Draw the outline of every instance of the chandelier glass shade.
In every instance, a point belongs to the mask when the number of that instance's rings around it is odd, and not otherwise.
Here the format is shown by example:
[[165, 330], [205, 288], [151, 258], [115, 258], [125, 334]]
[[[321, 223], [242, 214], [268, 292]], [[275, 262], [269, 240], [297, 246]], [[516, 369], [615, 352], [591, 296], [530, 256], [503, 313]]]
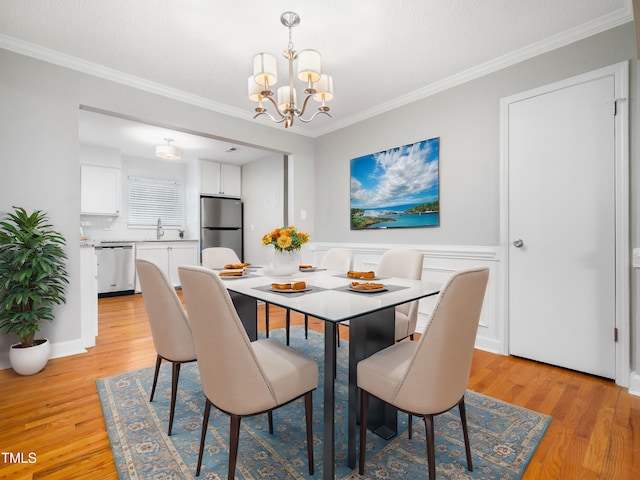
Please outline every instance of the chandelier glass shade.
[[155, 152], [156, 156], [160, 158], [172, 160], [181, 158], [181, 150], [177, 147], [171, 145], [171, 143], [174, 140], [170, 138], [164, 138], [168, 145], [160, 145], [155, 147]]
[[[281, 23], [289, 29], [289, 44], [283, 55], [288, 64], [288, 84], [279, 87], [275, 93], [273, 89], [278, 80], [276, 57], [266, 53], [258, 53], [253, 60], [253, 74], [248, 79], [248, 93], [250, 100], [258, 103], [254, 119], [262, 115], [266, 115], [273, 121], [277, 123], [284, 123], [285, 128], [292, 126], [296, 118], [305, 123], [311, 122], [317, 115], [324, 114], [330, 117], [329, 108], [326, 104], [333, 96], [333, 78], [329, 75], [322, 73], [322, 59], [320, 53], [315, 50], [307, 49], [295, 52], [292, 41], [292, 28], [300, 23], [300, 17], [295, 12], [284, 12], [281, 17]], [[294, 71], [296, 71], [298, 80], [304, 82], [304, 97], [300, 106], [294, 82]], [[309, 100], [320, 102], [315, 113], [308, 118], [303, 119]], [[272, 106], [275, 111], [275, 116], [267, 110], [265, 103]]]

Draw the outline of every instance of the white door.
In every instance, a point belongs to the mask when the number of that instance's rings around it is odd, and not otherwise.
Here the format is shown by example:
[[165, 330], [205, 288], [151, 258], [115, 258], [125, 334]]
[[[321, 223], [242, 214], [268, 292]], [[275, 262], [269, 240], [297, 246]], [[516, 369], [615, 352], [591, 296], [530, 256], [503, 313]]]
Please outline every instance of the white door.
[[615, 378], [616, 354], [614, 336], [616, 313], [616, 236], [614, 95], [614, 76], [606, 76], [537, 95], [510, 104], [508, 112], [509, 252], [508, 284], [509, 348], [511, 354], [609, 378]]

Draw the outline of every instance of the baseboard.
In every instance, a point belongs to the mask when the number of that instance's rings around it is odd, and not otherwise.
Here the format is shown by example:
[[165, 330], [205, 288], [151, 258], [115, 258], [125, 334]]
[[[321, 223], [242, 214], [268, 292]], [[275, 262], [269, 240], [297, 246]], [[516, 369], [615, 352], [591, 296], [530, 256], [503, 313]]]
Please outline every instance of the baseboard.
[[76, 340], [68, 341], [64, 342], [52, 343], [51, 348], [51, 352], [50, 359], [64, 357], [84, 353], [88, 351], [84, 348], [82, 339], [78, 339]]
[[[88, 352], [84, 347], [81, 339], [76, 340], [54, 343], [51, 344], [51, 351], [49, 359], [64, 357]], [[0, 370], [2, 370], [10, 368], [9, 355], [7, 350], [6, 356], [0, 357]]]
[[633, 395], [638, 396], [640, 396], [640, 373], [638, 373], [634, 371], [630, 372], [629, 388], [628, 392]]
[[502, 350], [501, 344], [498, 340], [491, 338], [483, 336], [479, 334], [476, 338], [475, 344], [475, 348], [481, 350], [488, 352], [503, 355], [507, 355]]

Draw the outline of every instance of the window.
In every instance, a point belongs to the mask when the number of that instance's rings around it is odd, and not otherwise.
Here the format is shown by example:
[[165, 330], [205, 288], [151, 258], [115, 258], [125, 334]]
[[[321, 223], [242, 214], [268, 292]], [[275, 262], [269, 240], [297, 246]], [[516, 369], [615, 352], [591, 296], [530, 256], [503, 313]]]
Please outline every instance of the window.
[[129, 227], [156, 227], [158, 219], [161, 219], [163, 227], [173, 228], [180, 228], [183, 224], [183, 190], [181, 182], [145, 178], [129, 177], [129, 196], [128, 223]]

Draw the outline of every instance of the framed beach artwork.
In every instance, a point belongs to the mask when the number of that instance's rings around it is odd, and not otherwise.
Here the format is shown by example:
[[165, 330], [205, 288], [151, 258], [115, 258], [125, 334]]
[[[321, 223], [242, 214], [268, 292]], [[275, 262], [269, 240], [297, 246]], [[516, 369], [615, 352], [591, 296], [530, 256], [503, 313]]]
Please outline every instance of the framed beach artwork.
[[403, 228], [418, 228], [439, 226], [439, 137], [418, 142], [351, 159], [351, 188], [350, 192], [351, 222], [351, 230]]

